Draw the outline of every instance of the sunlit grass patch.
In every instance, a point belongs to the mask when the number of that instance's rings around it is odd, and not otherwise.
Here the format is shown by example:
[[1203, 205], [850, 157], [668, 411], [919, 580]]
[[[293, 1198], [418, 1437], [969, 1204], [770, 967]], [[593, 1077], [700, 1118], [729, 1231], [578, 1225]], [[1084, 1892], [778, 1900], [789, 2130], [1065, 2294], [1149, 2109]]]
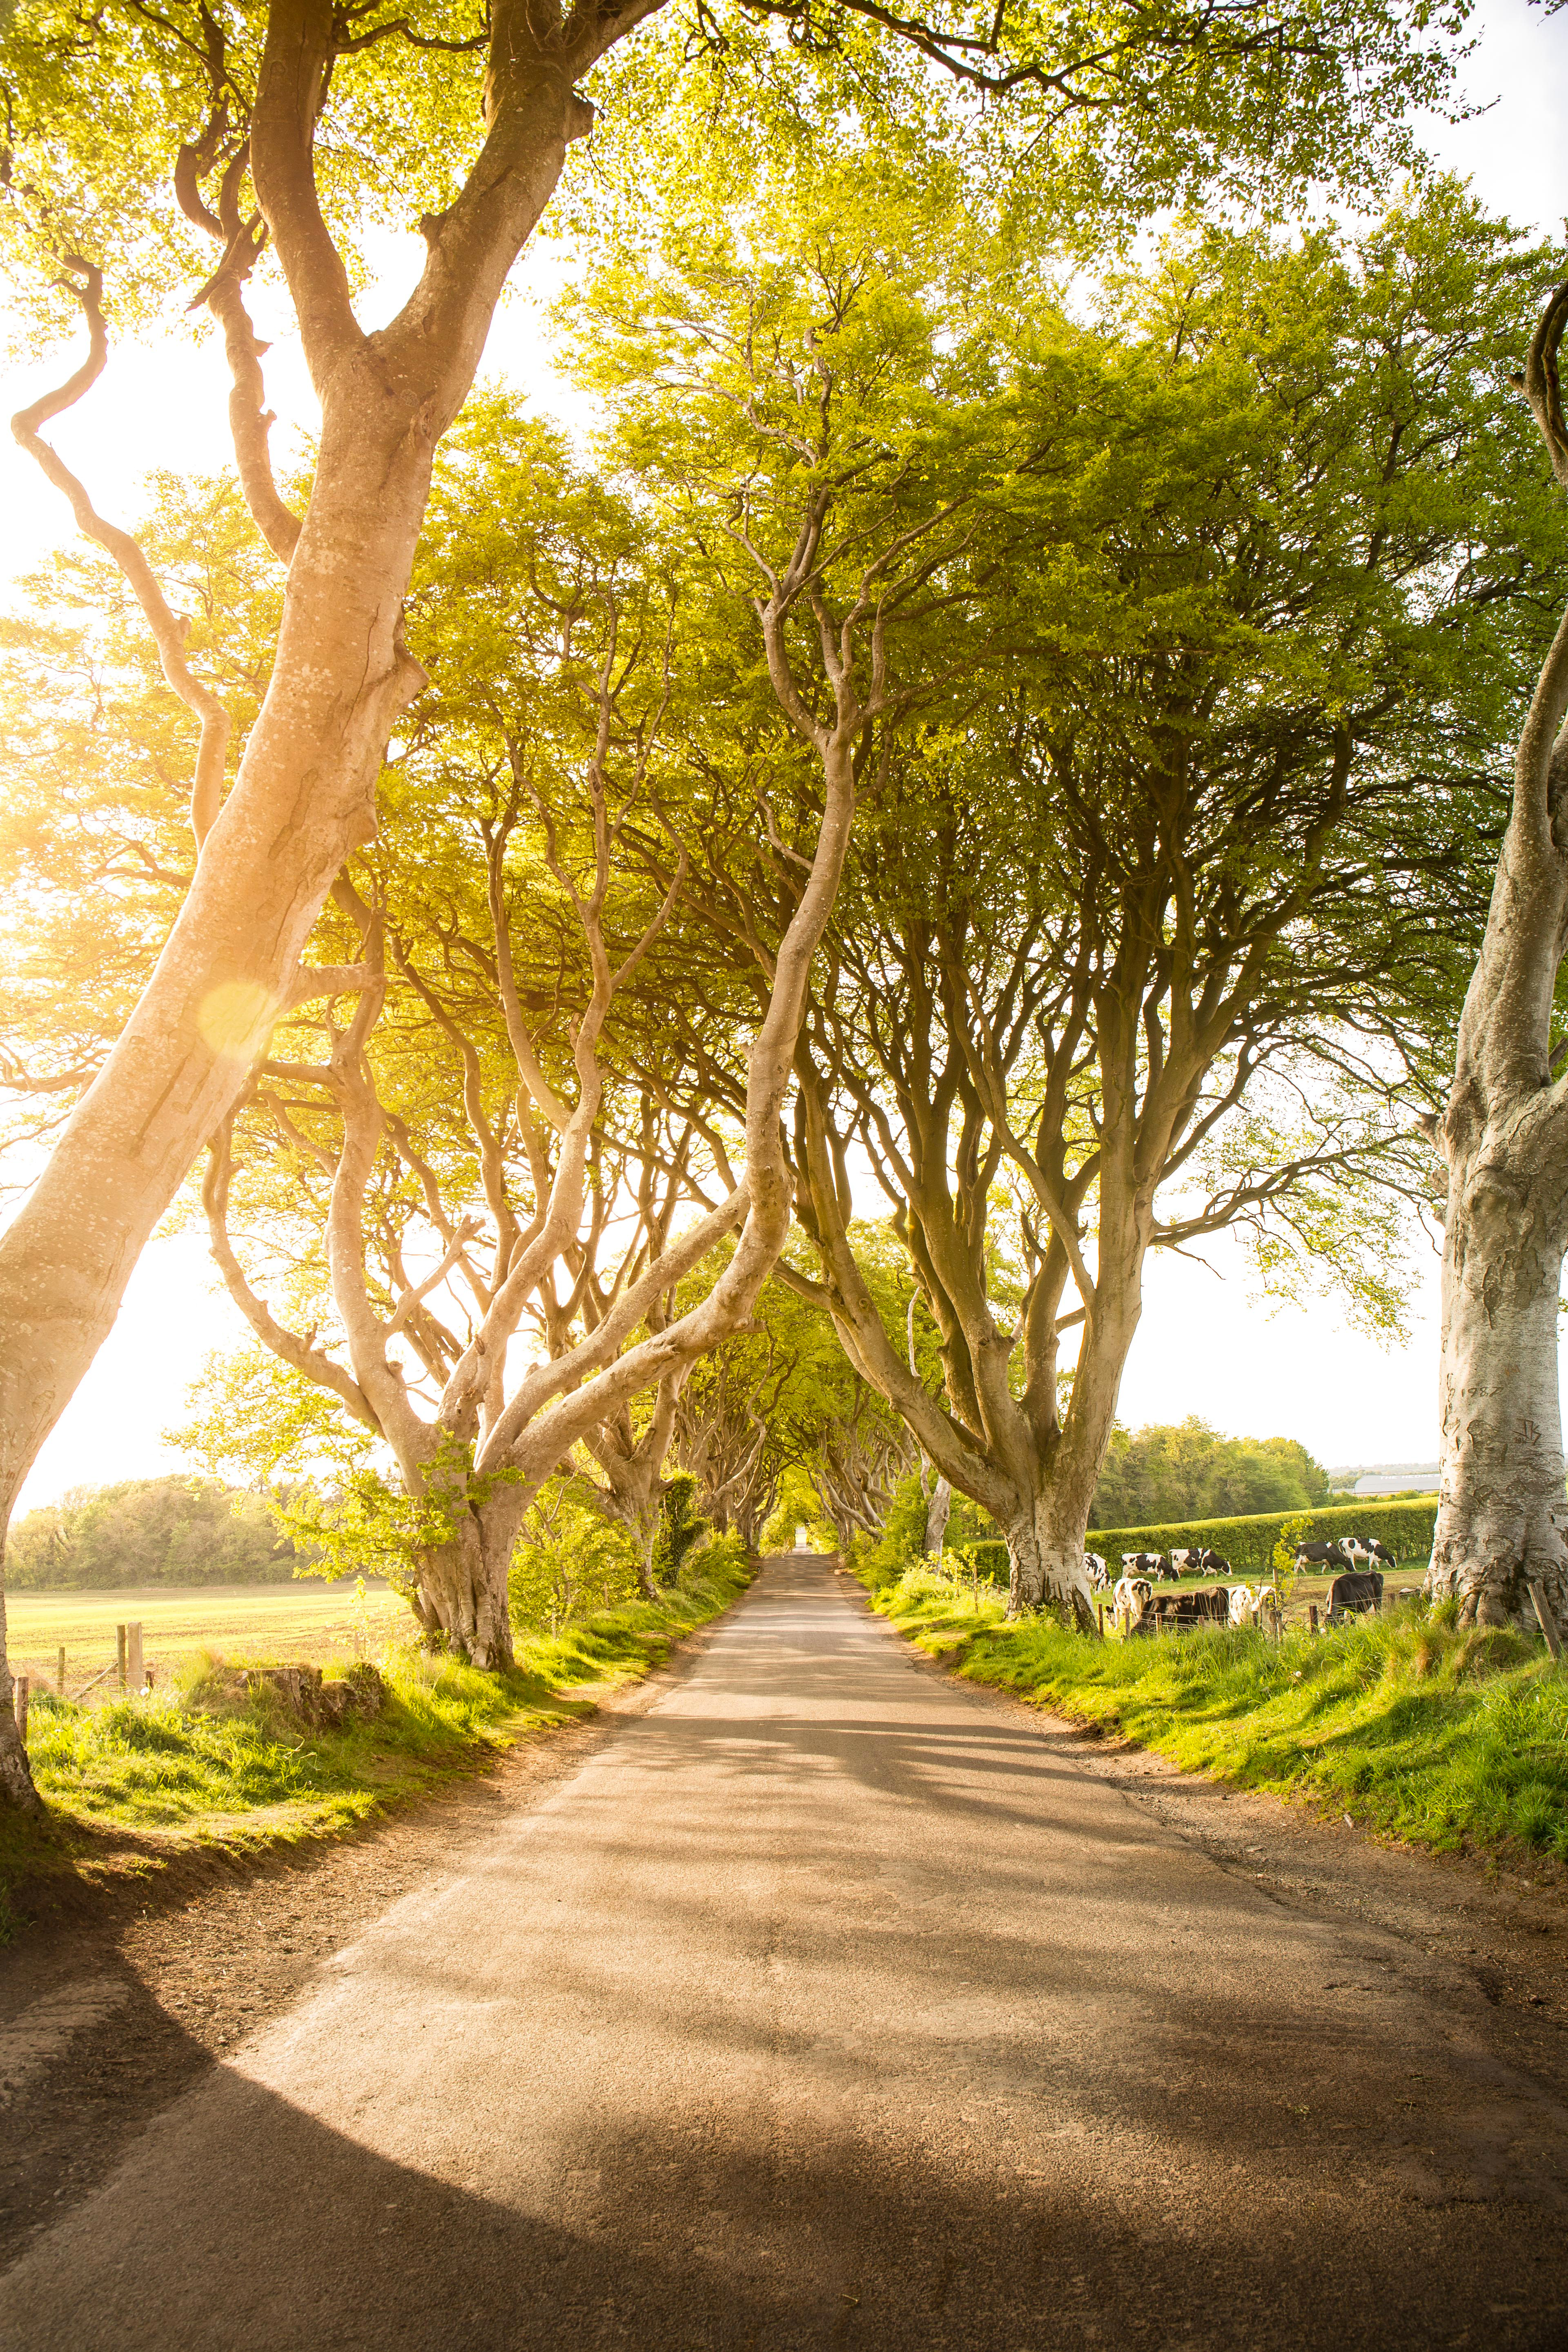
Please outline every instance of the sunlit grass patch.
[[1259, 1631], [1217, 1628], [1151, 1640], [1097, 1642], [1041, 1617], [1008, 1625], [1001, 1596], [973, 1601], [946, 1577], [918, 1568], [873, 1596], [874, 1606], [933, 1654], [953, 1654], [958, 1674], [1116, 1730], [1186, 1767], [1249, 1786], [1322, 1800], [1373, 1827], [1438, 1850], [1516, 1843], [1568, 1863], [1568, 1672], [1553, 1666], [1541, 1645], [1509, 1630], [1458, 1632], [1449, 1612], [1411, 1603], [1315, 1636], [1301, 1629], [1277, 1644]]

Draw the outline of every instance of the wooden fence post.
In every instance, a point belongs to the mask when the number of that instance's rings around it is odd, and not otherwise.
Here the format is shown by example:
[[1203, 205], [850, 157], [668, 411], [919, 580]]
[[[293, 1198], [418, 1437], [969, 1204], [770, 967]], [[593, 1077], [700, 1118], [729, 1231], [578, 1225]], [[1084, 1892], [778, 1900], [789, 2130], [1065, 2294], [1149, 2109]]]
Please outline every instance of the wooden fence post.
[[1310, 1630], [1312, 1634], [1316, 1634], [1319, 1631], [1319, 1615], [1316, 1602], [1309, 1605], [1309, 1619]]
[[59, 1696], [64, 1697], [66, 1691], [67, 1654], [65, 1646], [60, 1644], [58, 1653], [57, 1691]]
[[24, 1675], [16, 1678], [14, 1686], [16, 1714], [19, 1736], [24, 1745], [26, 1741], [29, 1709], [30, 1678]]
[[1100, 1638], [1103, 1639], [1105, 1632], [1104, 1616], [1104, 1604], [1102, 1600], [1096, 1603], [1098, 1628]]
[[142, 1628], [140, 1621], [128, 1623], [127, 1630], [127, 1672], [130, 1688], [138, 1693], [142, 1689], [144, 1682], [144, 1668]]
[[126, 1624], [121, 1623], [116, 1626], [117, 1643], [117, 1669], [119, 1688], [123, 1695], [127, 1685], [127, 1646], [128, 1630]]

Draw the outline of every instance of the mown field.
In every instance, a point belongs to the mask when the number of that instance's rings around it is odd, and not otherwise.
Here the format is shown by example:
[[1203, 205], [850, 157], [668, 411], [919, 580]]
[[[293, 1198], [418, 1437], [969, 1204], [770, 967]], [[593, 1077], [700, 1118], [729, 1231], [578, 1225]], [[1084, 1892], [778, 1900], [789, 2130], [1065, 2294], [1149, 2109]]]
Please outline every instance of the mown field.
[[1279, 1643], [1261, 1632], [1218, 1629], [1156, 1639], [1100, 1641], [1068, 1633], [1045, 1617], [1007, 1625], [1004, 1597], [981, 1586], [978, 1595], [922, 1567], [871, 1591], [873, 1605], [905, 1634], [969, 1679], [1004, 1688], [1069, 1717], [1110, 1727], [1184, 1767], [1242, 1785], [1324, 1802], [1366, 1826], [1435, 1850], [1527, 1851], [1568, 1864], [1568, 1669], [1553, 1665], [1542, 1642], [1510, 1632], [1458, 1631], [1451, 1603], [1430, 1610], [1415, 1600], [1315, 1636], [1304, 1625], [1304, 1588], [1298, 1588], [1293, 1622]]
[[413, 1627], [408, 1607], [382, 1582], [366, 1580], [363, 1603], [356, 1600], [354, 1586], [301, 1580], [286, 1585], [130, 1589], [80, 1592], [40, 1591], [7, 1597], [8, 1645], [13, 1673], [28, 1675], [36, 1689], [55, 1687], [60, 1646], [67, 1650], [67, 1696], [73, 1696], [116, 1658], [116, 1626], [139, 1620], [143, 1627], [143, 1658], [154, 1669], [154, 1687], [166, 1683], [196, 1654], [211, 1650], [238, 1662], [332, 1662], [344, 1657], [373, 1656]]

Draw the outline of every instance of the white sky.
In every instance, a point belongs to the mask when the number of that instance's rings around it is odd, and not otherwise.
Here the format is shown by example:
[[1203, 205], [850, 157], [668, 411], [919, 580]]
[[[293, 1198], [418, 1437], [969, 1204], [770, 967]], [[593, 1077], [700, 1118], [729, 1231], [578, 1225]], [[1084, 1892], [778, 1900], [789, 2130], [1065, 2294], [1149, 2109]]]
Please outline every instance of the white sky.
[[[1252, 1304], [1238, 1246], [1223, 1239], [1208, 1250], [1206, 1266], [1163, 1256], [1150, 1263], [1144, 1318], [1122, 1388], [1121, 1416], [1132, 1426], [1196, 1412], [1228, 1433], [1297, 1436], [1329, 1465], [1436, 1458], [1436, 1266], [1431, 1259], [1415, 1297], [1410, 1344], [1389, 1351], [1352, 1330], [1331, 1302], [1270, 1313]], [[221, 1290], [195, 1231], [154, 1240], [133, 1276], [115, 1329], [43, 1451], [21, 1498], [25, 1510], [69, 1486], [186, 1467], [161, 1434], [184, 1414], [186, 1391], [209, 1351], [241, 1342], [248, 1331]], [[1433, 127], [1428, 143], [1446, 162], [1472, 175], [1489, 205], [1547, 233], [1562, 234], [1568, 207], [1568, 12], [1548, 19], [1524, 0], [1481, 0], [1479, 49], [1466, 75], [1470, 96], [1489, 110], [1468, 124]], [[89, 400], [54, 428], [63, 456], [81, 472], [102, 511], [133, 520], [145, 472], [216, 470], [228, 465], [226, 373], [216, 340], [182, 335], [148, 348], [121, 348]], [[555, 272], [547, 255], [526, 264], [489, 341], [485, 373], [503, 375], [556, 414], [570, 406], [570, 392], [552, 372], [537, 289], [550, 290]], [[65, 506], [6, 436], [0, 448], [0, 510], [7, 518], [0, 583], [26, 572], [70, 534]], [[286, 311], [258, 301], [258, 331], [274, 341], [267, 362], [268, 400], [279, 415], [278, 457], [287, 463], [289, 434], [315, 418], [310, 388]], [[367, 326], [394, 310], [424, 251], [415, 237], [388, 245], [383, 283], [361, 311]], [[59, 376], [58, 357], [37, 372], [16, 372], [3, 387], [7, 415]]]

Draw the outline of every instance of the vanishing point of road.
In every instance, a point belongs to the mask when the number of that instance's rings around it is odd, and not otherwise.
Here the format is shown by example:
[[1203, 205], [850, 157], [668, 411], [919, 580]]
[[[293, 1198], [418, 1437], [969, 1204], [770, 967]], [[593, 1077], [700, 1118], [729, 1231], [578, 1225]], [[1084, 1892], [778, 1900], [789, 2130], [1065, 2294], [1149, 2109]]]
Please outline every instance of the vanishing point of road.
[[0, 2343], [10, 2352], [317, 2352], [317, 2347], [638, 2347], [638, 2352], [941, 2347], [1247, 2347], [1568, 2346], [1563, 2208], [1568, 2115], [1548, 2078], [1508, 2060], [1471, 2009], [1443, 1999], [1426, 1966], [1215, 1861], [1025, 1715], [921, 1666], [820, 1560], [775, 1559], [695, 1656], [546, 1794], [521, 1801], [442, 1878], [406, 1895], [338, 1954], [296, 2006], [162, 2113], [104, 2185], [37, 2240], [0, 2285]]

